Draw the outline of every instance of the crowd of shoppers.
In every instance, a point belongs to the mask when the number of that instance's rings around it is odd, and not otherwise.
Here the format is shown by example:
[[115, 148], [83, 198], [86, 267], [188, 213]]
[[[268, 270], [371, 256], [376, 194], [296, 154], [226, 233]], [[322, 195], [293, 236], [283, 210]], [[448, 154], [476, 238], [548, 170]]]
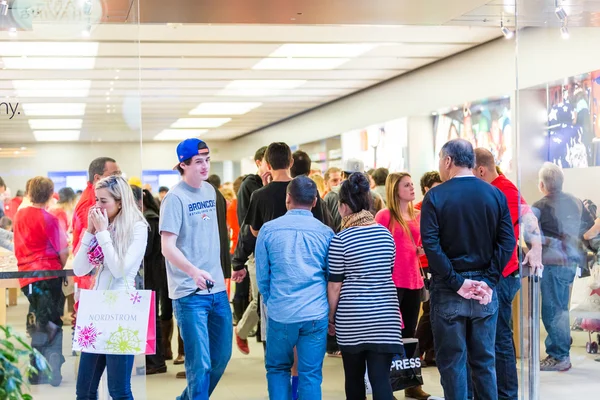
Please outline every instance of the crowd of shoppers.
[[[251, 352], [247, 339], [255, 334], [264, 345], [267, 383], [270, 399], [320, 399], [324, 354], [342, 356], [347, 400], [364, 400], [366, 372], [376, 400], [393, 400], [389, 376], [393, 356], [403, 353], [403, 339], [417, 338], [424, 366], [438, 366], [445, 399], [518, 399], [518, 381], [512, 321], [513, 301], [520, 287], [524, 264], [541, 279], [542, 321], [547, 331], [545, 359], [540, 364], [541, 371], [563, 371], [571, 369], [569, 307], [570, 290], [578, 270], [585, 262], [582, 240], [597, 237], [600, 225], [582, 201], [563, 191], [564, 174], [555, 164], [545, 163], [539, 173], [539, 188], [544, 198], [529, 206], [511, 181], [497, 169], [493, 154], [458, 138], [443, 145], [439, 157], [439, 170], [426, 173], [419, 179], [424, 201], [417, 203], [412, 175], [378, 168], [366, 175], [363, 161], [351, 158], [342, 162], [342, 168], [329, 168], [323, 176], [311, 169], [311, 157], [301, 150], [292, 153], [288, 144], [276, 142], [257, 150], [254, 159], [258, 172], [221, 185], [221, 178], [210, 174], [210, 149], [204, 141], [190, 138], [177, 145], [177, 166], [182, 180], [172, 188], [160, 187], [157, 199], [137, 181], [126, 182], [114, 158], [103, 157], [91, 161], [88, 184], [79, 201], [71, 188], [61, 188], [53, 202], [54, 186], [49, 178], [37, 177], [28, 180], [24, 198], [4, 208], [16, 208], [13, 226], [0, 232], [5, 248], [14, 248], [20, 271], [52, 271], [64, 268], [72, 247], [74, 255], [73, 266], [80, 289], [123, 290], [135, 286], [143, 265], [143, 286], [156, 292], [156, 312], [158, 349], [146, 358], [146, 374], [164, 373], [173, 355], [171, 344], [175, 316], [180, 333], [177, 363], [185, 363], [186, 386], [179, 399], [208, 399], [220, 380], [231, 357], [233, 339], [243, 355]], [[45, 276], [21, 279], [20, 285], [30, 304], [26, 328], [37, 348], [62, 342], [63, 278]], [[107, 370], [109, 392], [113, 398], [132, 398], [130, 381], [134, 357], [82, 353], [77, 382], [77, 399], [96, 398], [101, 374]], [[48, 382], [56, 386], [61, 382], [62, 349], [49, 359], [53, 371]], [[426, 399], [431, 396], [419, 385], [405, 390], [406, 398]], [[229, 278], [235, 283], [235, 294], [228, 296]], [[519, 241], [528, 247], [521, 261]]]

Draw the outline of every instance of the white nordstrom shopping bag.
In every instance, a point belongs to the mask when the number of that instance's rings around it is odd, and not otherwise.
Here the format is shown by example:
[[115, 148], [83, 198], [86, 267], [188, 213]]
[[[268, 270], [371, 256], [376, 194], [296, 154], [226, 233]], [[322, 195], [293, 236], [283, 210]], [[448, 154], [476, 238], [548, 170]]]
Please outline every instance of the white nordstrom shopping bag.
[[150, 323], [155, 319], [150, 317], [153, 292], [149, 290], [130, 290], [126, 291], [100, 290], [81, 290], [77, 314], [75, 331], [73, 341], [73, 350], [90, 353], [103, 354], [116, 354], [127, 355], [147, 354], [147, 349], [154, 343], [151, 343], [155, 336]]

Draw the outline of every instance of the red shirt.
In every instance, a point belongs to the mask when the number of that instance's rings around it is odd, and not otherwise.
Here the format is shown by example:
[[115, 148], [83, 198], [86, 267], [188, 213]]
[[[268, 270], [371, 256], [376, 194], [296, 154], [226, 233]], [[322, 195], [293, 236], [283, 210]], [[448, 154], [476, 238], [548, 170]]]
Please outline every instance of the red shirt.
[[237, 245], [239, 232], [240, 229], [237, 216], [237, 199], [233, 199], [228, 206], [227, 211], [227, 224], [229, 228], [230, 232], [230, 240], [232, 244], [230, 251], [231, 255], [234, 253]]
[[514, 230], [515, 238], [517, 238], [517, 245], [510, 260], [503, 270], [502, 274], [505, 278], [519, 269], [518, 255], [519, 221], [519, 216], [532, 211], [523, 197], [521, 197], [517, 187], [503, 175], [499, 175], [491, 184], [500, 190], [505, 196], [507, 200], [508, 206], [512, 221]]
[[65, 210], [59, 207], [54, 207], [50, 209], [49, 208], [48, 212], [57, 218], [60, 224], [60, 226], [63, 231], [68, 232], [69, 225], [68, 218], [67, 214]]
[[23, 198], [21, 197], [14, 197], [7, 203], [9, 204], [5, 204], [5, 215], [8, 217], [13, 221], [15, 217], [19, 207], [23, 200]]
[[[19, 271], [54, 270], [60, 270], [63, 268], [60, 261], [59, 253], [67, 249], [67, 241], [66, 232], [61, 229], [58, 219], [46, 211], [36, 207], [27, 207], [18, 211], [15, 217], [14, 228], [14, 245]], [[55, 277], [44, 277], [40, 278], [25, 278], [19, 279], [21, 287], [25, 287], [31, 283], [54, 278]]]
[[[82, 195], [74, 211], [72, 223], [73, 231], [73, 254], [77, 253], [81, 239], [87, 228], [88, 218], [88, 214], [91, 207], [95, 205], [96, 201], [94, 188], [92, 184], [88, 182], [87, 186]], [[84, 276], [80, 277], [74, 277], [74, 281], [78, 284], [78, 288], [83, 289], [91, 288], [93, 284], [93, 277], [89, 276]]]
[[420, 228], [420, 214], [418, 214], [414, 220], [407, 221], [412, 237], [397, 223], [394, 224], [394, 229], [390, 230], [391, 215], [389, 209], [383, 209], [376, 214], [375, 219], [378, 223], [382, 225], [391, 231], [396, 247], [396, 252], [392, 276], [396, 288], [418, 289], [422, 288], [424, 284], [419, 265], [416, 248], [421, 243]]

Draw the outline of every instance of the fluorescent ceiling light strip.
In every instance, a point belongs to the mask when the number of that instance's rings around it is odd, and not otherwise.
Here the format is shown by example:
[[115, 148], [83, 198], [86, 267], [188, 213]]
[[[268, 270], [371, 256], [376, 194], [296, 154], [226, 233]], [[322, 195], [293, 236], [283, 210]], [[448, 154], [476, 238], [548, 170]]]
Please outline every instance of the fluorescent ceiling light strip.
[[32, 130], [55, 129], [81, 129], [82, 123], [82, 119], [30, 119], [28, 122]]
[[269, 58], [271, 57], [263, 59], [253, 66], [252, 69], [259, 70], [329, 70], [334, 69], [351, 60], [348, 58]]
[[234, 80], [225, 87], [228, 89], [293, 89], [303, 85], [308, 81], [305, 80]]
[[18, 96], [23, 98], [52, 97], [61, 98], [84, 97], [88, 96], [91, 84], [91, 80], [13, 80], [12, 82], [17, 92]]
[[36, 141], [75, 141], [79, 140], [80, 134], [80, 130], [34, 130], [33, 133]]
[[202, 103], [188, 113], [191, 115], [243, 115], [254, 109], [259, 107], [264, 103], [256, 102], [209, 102], [207, 103]]
[[293, 43], [291, 44], [285, 44], [281, 46], [268, 56], [271, 57], [322, 57], [326, 58], [337, 57], [357, 57], [379, 46], [378, 43], [333, 44], [319, 43], [314, 44], [306, 43]]
[[54, 90], [59, 89], [85, 89], [89, 89], [91, 85], [91, 80], [13, 80], [12, 82], [15, 89], [32, 89], [39, 90], [46, 89], [44, 90], [50, 89]]
[[22, 105], [25, 115], [30, 116], [84, 116], [86, 108], [86, 103], [27, 103]]
[[86, 57], [94, 57], [98, 55], [99, 42], [10, 42], [0, 42], [0, 54], [6, 57], [13, 56], [17, 57], [24, 56], [63, 56]]
[[209, 131], [206, 129], [165, 129], [155, 136], [153, 140], [170, 141], [178, 141], [199, 136]]
[[231, 118], [180, 118], [171, 125], [171, 128], [214, 128], [219, 127], [225, 124], [231, 120]]
[[224, 89], [216, 93], [217, 96], [240, 97], [261, 97], [278, 96], [287, 93], [283, 90], [256, 89]]
[[21, 98], [66, 98], [84, 98], [88, 97], [89, 90], [64, 90], [56, 89], [54, 90], [17, 90], [17, 96]]
[[71, 57], [3, 57], [4, 67], [7, 69], [42, 69], [49, 70], [54, 69], [67, 70], [90, 69], [94, 69], [96, 57], [75, 58]]

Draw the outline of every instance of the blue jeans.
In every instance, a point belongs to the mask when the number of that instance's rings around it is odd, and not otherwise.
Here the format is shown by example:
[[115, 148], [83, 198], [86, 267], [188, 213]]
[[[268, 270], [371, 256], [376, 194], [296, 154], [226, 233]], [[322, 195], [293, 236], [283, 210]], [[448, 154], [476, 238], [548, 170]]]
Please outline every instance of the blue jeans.
[[290, 382], [291, 370], [294, 360], [294, 346], [297, 350], [298, 360], [299, 389], [298, 394], [300, 400], [318, 400], [322, 398], [321, 391], [323, 359], [326, 351], [328, 318], [319, 320], [287, 324], [268, 319], [268, 326], [265, 362], [266, 366], [269, 396], [269, 400], [289, 400], [291, 396], [291, 387]]
[[516, 362], [516, 356], [513, 338], [512, 317], [512, 303], [521, 285], [521, 281], [520, 277], [509, 276], [507, 277], [502, 277], [496, 287], [499, 305], [498, 318], [496, 332], [496, 369], [499, 400], [518, 400], [518, 379]]
[[184, 343], [185, 356], [185, 367], [187, 379], [187, 386], [177, 400], [208, 400], [223, 374], [230, 359], [232, 351], [232, 316], [226, 292], [225, 291], [214, 294], [202, 295], [193, 294], [173, 301], [174, 310], [181, 336]]
[[95, 354], [82, 352], [81, 354], [76, 387], [76, 400], [98, 400], [98, 388], [101, 377], [105, 369], [107, 370], [108, 385], [109, 393], [113, 400], [133, 400], [133, 396], [131, 390], [131, 377], [134, 360], [134, 355], [113, 355]]
[[563, 360], [569, 357], [570, 349], [570, 334], [569, 305], [570, 287], [574, 280], [576, 272], [576, 266], [545, 266], [541, 281], [542, 319], [544, 326], [548, 333], [545, 343], [546, 351], [548, 355], [558, 360]]
[[[497, 400], [497, 391], [495, 361], [495, 348], [496, 325], [498, 314], [498, 296], [495, 290], [492, 301], [486, 305], [481, 305], [477, 301], [464, 299], [441, 281], [434, 279], [431, 286], [431, 321], [435, 347], [436, 361], [441, 377], [441, 381], [444, 391], [444, 395], [447, 400], [466, 400], [468, 395], [468, 381], [467, 360], [472, 371], [473, 383], [476, 397], [480, 400]], [[464, 278], [477, 280], [481, 276], [476, 273], [463, 273]]]

